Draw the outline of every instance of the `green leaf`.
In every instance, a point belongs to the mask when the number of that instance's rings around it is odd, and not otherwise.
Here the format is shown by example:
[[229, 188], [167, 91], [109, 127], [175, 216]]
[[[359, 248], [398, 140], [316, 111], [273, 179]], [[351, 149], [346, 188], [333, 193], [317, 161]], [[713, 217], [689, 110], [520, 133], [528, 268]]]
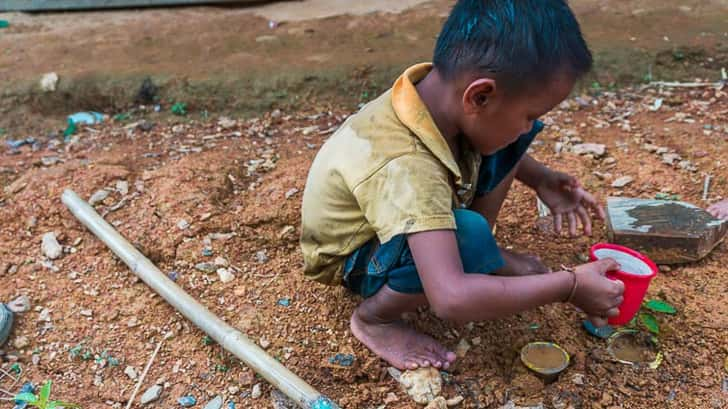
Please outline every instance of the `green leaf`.
[[16, 395], [14, 399], [17, 401], [23, 401], [28, 403], [29, 404], [33, 404], [37, 402], [37, 398], [34, 394], [26, 392]]
[[43, 386], [40, 391], [39, 396], [39, 405], [40, 407], [44, 407], [47, 403], [49, 399], [51, 391], [51, 385], [52, 383], [49, 379]]
[[678, 311], [673, 306], [664, 301], [658, 300], [649, 300], [645, 305], [646, 308], [655, 312], [658, 312], [670, 314], [674, 314]]
[[60, 401], [53, 401], [48, 404], [48, 408], [61, 407], [65, 409], [77, 408], [81, 408], [81, 406], [73, 403], [71, 403]]
[[649, 331], [655, 334], [659, 334], [659, 325], [656, 317], [651, 314], [647, 313], [640, 313], [639, 316], [640, 320], [645, 326]]

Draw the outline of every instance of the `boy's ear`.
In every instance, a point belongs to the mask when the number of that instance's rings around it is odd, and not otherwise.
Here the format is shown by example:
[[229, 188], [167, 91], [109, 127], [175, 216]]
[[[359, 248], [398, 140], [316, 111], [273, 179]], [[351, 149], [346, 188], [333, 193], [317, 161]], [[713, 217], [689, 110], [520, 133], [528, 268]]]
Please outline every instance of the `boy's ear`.
[[486, 106], [496, 90], [496, 80], [489, 78], [480, 78], [471, 82], [467, 87], [463, 95], [463, 109], [466, 114], [473, 114], [482, 111]]

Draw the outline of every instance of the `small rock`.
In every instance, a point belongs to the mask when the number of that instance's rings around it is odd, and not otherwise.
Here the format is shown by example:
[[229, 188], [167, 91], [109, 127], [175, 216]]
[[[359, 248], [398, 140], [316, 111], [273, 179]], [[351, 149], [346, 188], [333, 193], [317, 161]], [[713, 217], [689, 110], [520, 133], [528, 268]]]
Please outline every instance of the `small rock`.
[[29, 311], [31, 306], [29, 297], [26, 295], [22, 295], [14, 300], [7, 304], [8, 309], [15, 313], [23, 313]]
[[229, 129], [234, 127], [238, 124], [237, 123], [236, 121], [230, 118], [226, 117], [222, 116], [224, 117], [220, 117], [218, 121], [218, 125], [224, 129]]
[[591, 154], [598, 158], [606, 154], [606, 146], [602, 144], [588, 143], [584, 143], [575, 145], [571, 146], [571, 151], [576, 154], [581, 155]]
[[681, 156], [675, 153], [666, 153], [662, 155], [662, 162], [669, 165], [674, 165], [675, 161], [680, 161], [682, 160]]
[[52, 260], [59, 258], [63, 252], [62, 248], [58, 242], [56, 236], [54, 232], [48, 232], [43, 235], [42, 239], [42, 243], [41, 250], [45, 256]]
[[20, 336], [16, 337], [13, 343], [14, 347], [17, 349], [21, 349], [29, 345], [29, 342], [28, 337], [24, 336]]
[[235, 277], [231, 272], [229, 269], [223, 268], [219, 268], [218, 270], [217, 268], [217, 273], [222, 283], [227, 283], [232, 281], [236, 278]]
[[399, 399], [395, 393], [391, 392], [389, 392], [385, 398], [383, 402], [385, 403], [383, 404], [387, 404], [399, 401]]
[[255, 41], [258, 43], [260, 43], [273, 42], [278, 40], [278, 37], [273, 35], [262, 35], [264, 36], [260, 36], [256, 37]]
[[236, 395], [240, 392], [240, 388], [237, 386], [230, 386], [228, 389], [228, 393], [231, 395]]
[[46, 308], [43, 308], [39, 314], [39, 316], [38, 320], [41, 321], [50, 322], [51, 320], [50, 314], [51, 314], [50, 310]]
[[458, 405], [464, 401], [464, 397], [460, 395], [457, 396], [447, 400], [446, 403], [448, 407], [453, 407]]
[[145, 405], [152, 402], [157, 400], [160, 396], [163, 389], [162, 385], [154, 385], [145, 391], [143, 395], [141, 396], [140, 401], [142, 405]]
[[439, 396], [430, 402], [425, 408], [426, 409], [447, 409], [447, 402], [445, 398], [441, 396]]
[[41, 78], [40, 83], [41, 90], [44, 92], [52, 92], [56, 91], [57, 84], [59, 80], [59, 76], [54, 72], [44, 74]]
[[193, 397], [195, 396], [187, 395], [189, 396], [185, 396], [178, 398], [177, 402], [182, 406], [185, 407], [189, 407], [194, 406], [197, 402], [196, 398]]
[[408, 395], [417, 403], [425, 405], [432, 401], [440, 394], [442, 387], [442, 379], [438, 370], [429, 366], [428, 368], [421, 368], [411, 371], [405, 371], [399, 378], [400, 383]]
[[583, 374], [577, 373], [573, 375], [572, 382], [576, 385], [581, 386], [585, 385], [585, 377]]
[[251, 397], [254, 399], [259, 399], [262, 395], [261, 385], [262, 384], [258, 383], [254, 385], [251, 392]]
[[476, 337], [471, 340], [472, 345], [476, 346], [480, 345], [482, 341], [481, 338], [482, 337]]
[[127, 195], [129, 190], [129, 184], [127, 181], [123, 180], [119, 180], [118, 182], [117, 180], [115, 187], [118, 192], [122, 195]]
[[659, 270], [662, 272], [671, 272], [672, 270], [672, 268], [668, 265], [659, 265]]
[[261, 250], [257, 252], [256, 251], [255, 258], [257, 262], [262, 264], [267, 262], [268, 261], [268, 257], [266, 253], [266, 250]]
[[295, 227], [290, 225], [288, 225], [283, 228], [283, 230], [282, 228], [278, 235], [278, 238], [281, 239], [285, 237], [291, 233], [295, 231]]
[[190, 225], [189, 222], [184, 219], [182, 219], [178, 221], [177, 224], [178, 229], [183, 230], [184, 230], [188, 229]]
[[264, 338], [261, 338], [259, 343], [261, 348], [265, 350], [266, 349], [270, 346], [270, 341]]
[[456, 355], [460, 358], [464, 358], [471, 347], [467, 340], [463, 338], [460, 341], [456, 347], [455, 350]]
[[89, 309], [83, 309], [85, 310], [80, 310], [80, 315], [87, 317], [92, 317], [93, 315], [93, 311]]
[[52, 166], [60, 162], [60, 159], [56, 156], [45, 156], [41, 158], [41, 162], [43, 166]]
[[124, 375], [125, 374], [132, 380], [136, 380], [138, 377], [138, 375], [135, 369], [131, 366], [127, 366], [124, 371]]
[[140, 324], [138, 318], [135, 316], [131, 316], [127, 322], [127, 327], [132, 328], [137, 326]]
[[614, 164], [618, 161], [616, 159], [612, 157], [608, 157], [602, 161], [603, 164], [608, 165]]
[[289, 190], [285, 193], [285, 198], [288, 199], [300, 191], [296, 188], [293, 188]]
[[88, 201], [91, 206], [93, 206], [103, 201], [109, 196], [110, 192], [104, 189], [96, 191], [94, 194], [92, 194]]
[[216, 266], [223, 267], [228, 267], [229, 265], [229, 263], [225, 258], [221, 257], [216, 257], [214, 261], [214, 265]]
[[218, 395], [204, 406], [204, 409], [219, 409], [222, 407], [223, 403], [223, 397], [219, 395]]
[[34, 353], [31, 358], [31, 361], [34, 366], [38, 366], [41, 358], [39, 354], [35, 353]]
[[612, 187], [617, 188], [621, 188], [626, 186], [635, 180], [632, 177], [628, 176], [624, 176], [617, 179], [612, 183]]
[[210, 263], [199, 263], [195, 265], [195, 268], [200, 271], [207, 273], [212, 273], [216, 272], [217, 268], [214, 264]]

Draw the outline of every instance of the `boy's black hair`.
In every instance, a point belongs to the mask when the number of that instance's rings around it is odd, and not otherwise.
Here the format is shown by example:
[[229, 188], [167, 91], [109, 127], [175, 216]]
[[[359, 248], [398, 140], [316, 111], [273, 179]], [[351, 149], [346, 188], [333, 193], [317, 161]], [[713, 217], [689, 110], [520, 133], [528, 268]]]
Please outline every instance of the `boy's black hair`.
[[438, 39], [433, 58], [434, 66], [447, 81], [463, 73], [490, 74], [506, 85], [506, 92], [518, 92], [536, 83], [551, 80], [555, 74], [565, 69], [576, 78], [588, 72], [592, 65], [592, 56], [582, 35], [578, 22], [565, 0], [459, 0], [445, 23]]

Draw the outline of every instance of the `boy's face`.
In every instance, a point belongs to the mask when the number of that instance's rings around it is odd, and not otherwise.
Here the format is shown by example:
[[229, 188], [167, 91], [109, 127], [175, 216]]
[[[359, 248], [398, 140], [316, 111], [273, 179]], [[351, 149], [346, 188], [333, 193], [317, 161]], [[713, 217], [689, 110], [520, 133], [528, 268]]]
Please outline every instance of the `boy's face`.
[[559, 75], [549, 82], [531, 90], [515, 95], [507, 95], [503, 90], [498, 88], [496, 80], [489, 78], [484, 78], [473, 80], [463, 93], [463, 115], [460, 125], [460, 129], [473, 147], [483, 155], [490, 155], [507, 146], [517, 140], [519, 136], [530, 131], [535, 120], [547, 113], [567, 97], [575, 84], [575, 80], [571, 75]]

